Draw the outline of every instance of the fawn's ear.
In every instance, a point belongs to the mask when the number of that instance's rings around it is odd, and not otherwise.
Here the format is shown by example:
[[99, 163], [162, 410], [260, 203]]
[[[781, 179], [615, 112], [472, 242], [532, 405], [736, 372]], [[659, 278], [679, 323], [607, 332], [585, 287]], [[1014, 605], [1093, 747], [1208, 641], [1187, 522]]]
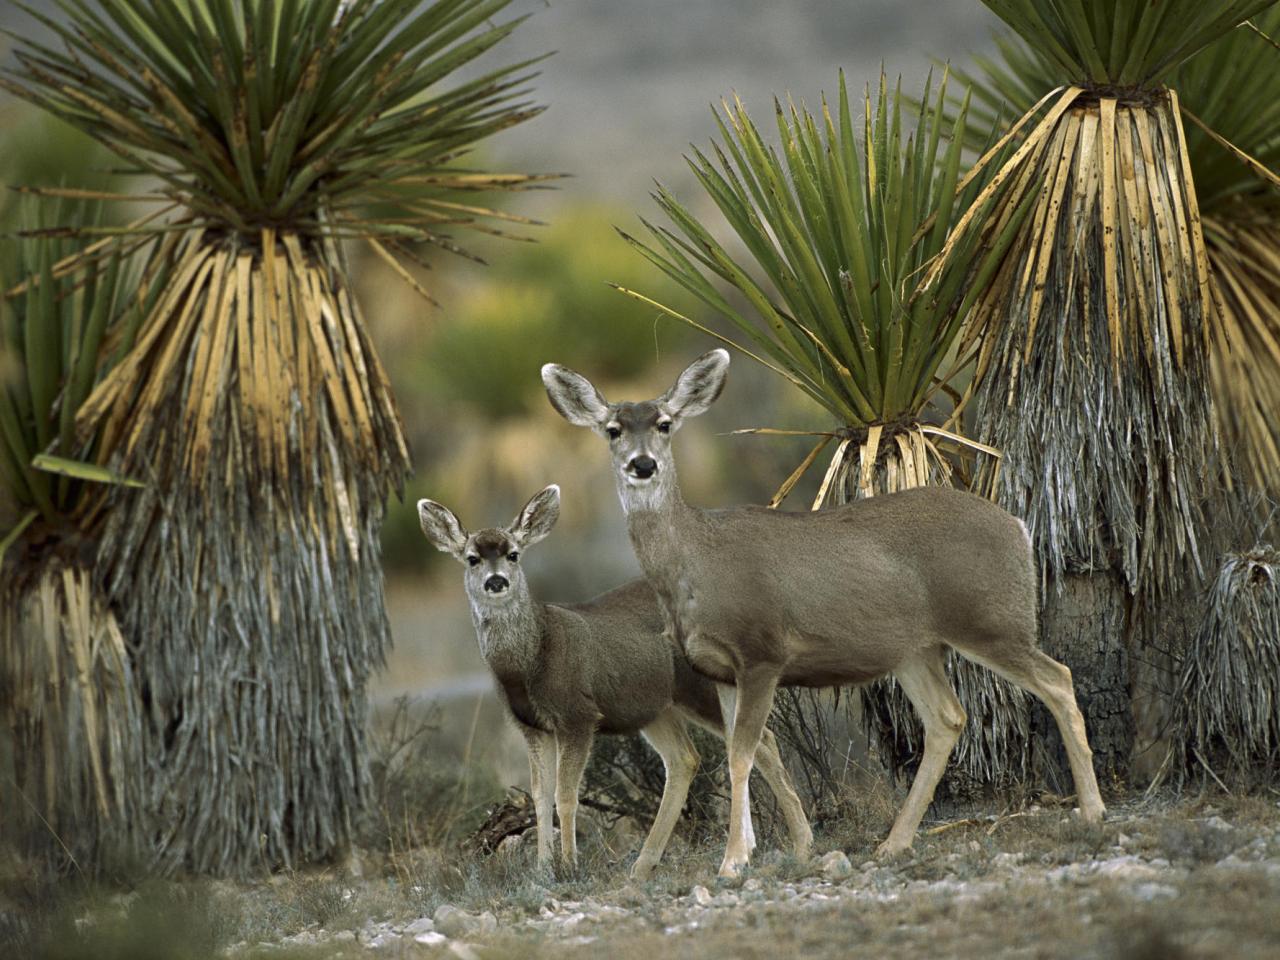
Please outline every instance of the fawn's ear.
[[674, 385], [658, 400], [677, 420], [703, 414], [719, 396], [724, 386], [730, 361], [729, 353], [724, 348], [717, 348], [698, 358], [682, 372]]
[[608, 417], [608, 405], [598, 390], [583, 376], [561, 365], [549, 363], [542, 366], [541, 375], [551, 404], [566, 420], [575, 425], [600, 429]]
[[558, 485], [552, 484], [537, 493], [528, 501], [510, 527], [509, 533], [521, 548], [537, 543], [546, 537], [551, 531], [558, 519], [560, 510], [560, 489]]
[[466, 532], [452, 511], [443, 505], [428, 499], [423, 499], [418, 502], [418, 513], [422, 530], [428, 541], [439, 550], [461, 559], [468, 537]]

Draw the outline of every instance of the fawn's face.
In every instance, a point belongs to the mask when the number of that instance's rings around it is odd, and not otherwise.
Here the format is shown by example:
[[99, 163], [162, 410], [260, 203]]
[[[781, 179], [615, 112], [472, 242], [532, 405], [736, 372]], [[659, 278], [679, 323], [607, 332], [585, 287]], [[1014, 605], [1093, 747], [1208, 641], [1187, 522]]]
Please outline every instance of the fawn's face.
[[551, 403], [570, 423], [591, 428], [608, 441], [616, 481], [625, 509], [654, 504], [675, 487], [675, 472], [670, 439], [685, 419], [704, 413], [723, 388], [729, 358], [726, 350], [714, 350], [698, 359], [682, 373], [673, 387], [657, 399], [640, 402], [608, 403], [590, 381], [570, 369], [554, 364], [544, 365], [542, 375]]
[[523, 593], [525, 584], [520, 564], [521, 553], [510, 530], [490, 527], [469, 536], [462, 552], [462, 560], [466, 566], [464, 580], [467, 593], [474, 604], [505, 603], [513, 596]]
[[497, 608], [528, 595], [521, 565], [523, 549], [540, 541], [550, 532], [559, 516], [559, 487], [552, 484], [531, 498], [511, 524], [505, 528], [489, 528], [469, 534], [449, 509], [434, 501], [423, 499], [418, 504], [420, 522], [425, 536], [437, 549], [452, 555], [464, 565], [464, 584], [470, 600], [476, 609]]

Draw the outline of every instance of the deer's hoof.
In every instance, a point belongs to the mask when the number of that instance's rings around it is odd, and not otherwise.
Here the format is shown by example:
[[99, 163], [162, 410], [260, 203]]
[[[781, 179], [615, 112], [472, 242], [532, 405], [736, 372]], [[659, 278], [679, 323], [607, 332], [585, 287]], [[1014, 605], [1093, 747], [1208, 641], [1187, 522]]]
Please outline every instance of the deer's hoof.
[[1105, 814], [1105, 806], [1100, 803], [1084, 806], [1075, 808], [1073, 812], [1084, 821], [1090, 823], [1099, 823], [1103, 821]]
[[909, 841], [904, 843], [896, 840], [891, 836], [878, 846], [875, 852], [875, 858], [881, 860], [890, 858], [910, 850], [911, 844]]
[[631, 879], [642, 881], [648, 879], [656, 865], [655, 861], [643, 859], [637, 859], [630, 872]]
[[812, 851], [812, 842], [813, 838], [811, 830], [806, 830], [803, 834], [797, 837], [793, 841], [793, 852], [795, 857], [801, 861], [806, 861], [810, 858]]
[[718, 877], [725, 879], [737, 879], [748, 864], [748, 858], [745, 856], [739, 857], [726, 855], [718, 872]]

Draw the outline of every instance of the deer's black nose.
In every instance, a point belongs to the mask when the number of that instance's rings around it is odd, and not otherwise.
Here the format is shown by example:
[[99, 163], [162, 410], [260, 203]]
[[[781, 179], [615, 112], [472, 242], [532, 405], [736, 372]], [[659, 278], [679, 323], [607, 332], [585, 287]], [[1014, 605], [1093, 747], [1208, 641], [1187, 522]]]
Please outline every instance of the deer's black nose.
[[494, 574], [487, 578], [484, 583], [484, 589], [488, 592], [498, 594], [506, 590], [509, 586], [509, 582], [507, 578], [498, 574]]
[[646, 479], [652, 476], [657, 470], [657, 463], [653, 458], [646, 455], [643, 455], [632, 459], [629, 465], [633, 473], [640, 479]]

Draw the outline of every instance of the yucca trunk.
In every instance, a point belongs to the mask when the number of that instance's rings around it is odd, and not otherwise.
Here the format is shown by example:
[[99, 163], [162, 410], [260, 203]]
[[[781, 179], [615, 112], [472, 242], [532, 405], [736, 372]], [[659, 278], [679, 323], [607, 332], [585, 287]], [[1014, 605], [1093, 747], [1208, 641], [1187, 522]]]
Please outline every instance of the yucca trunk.
[[335, 245], [266, 230], [256, 236], [194, 230], [160, 246], [148, 267], [148, 279], [166, 290], [136, 331], [123, 361], [102, 381], [81, 409], [78, 426], [104, 434], [120, 452], [119, 467], [151, 481], [146, 490], [114, 492], [99, 550], [99, 573], [130, 644], [138, 692], [144, 706], [145, 816], [141, 853], [157, 869], [237, 874], [331, 856], [348, 843], [368, 785], [364, 740], [366, 679], [381, 662], [389, 639], [377, 549], [386, 493], [401, 483], [409, 463], [386, 378], [368, 340]]
[[[1175, 99], [1163, 89], [1122, 99], [1110, 93], [1073, 89], [1062, 95], [1022, 147], [1009, 175], [1045, 185], [1037, 191], [1010, 190], [995, 216], [1023, 222], [1000, 270], [976, 303], [979, 316], [998, 318], [981, 357], [973, 407], [974, 433], [1004, 453], [999, 461], [980, 457], [977, 483], [1027, 523], [1042, 567], [1042, 647], [1073, 670], [1101, 781], [1127, 780], [1134, 740], [1130, 665], [1148, 631], [1140, 621], [1173, 595], [1197, 563], [1198, 510], [1211, 447], [1205, 312], [1208, 301], [1207, 259]], [[1039, 755], [1064, 759], [1046, 714], [1037, 706], [1035, 729], [1048, 732]], [[1051, 782], [1070, 783], [1064, 763], [1049, 763], [1044, 773]]]

